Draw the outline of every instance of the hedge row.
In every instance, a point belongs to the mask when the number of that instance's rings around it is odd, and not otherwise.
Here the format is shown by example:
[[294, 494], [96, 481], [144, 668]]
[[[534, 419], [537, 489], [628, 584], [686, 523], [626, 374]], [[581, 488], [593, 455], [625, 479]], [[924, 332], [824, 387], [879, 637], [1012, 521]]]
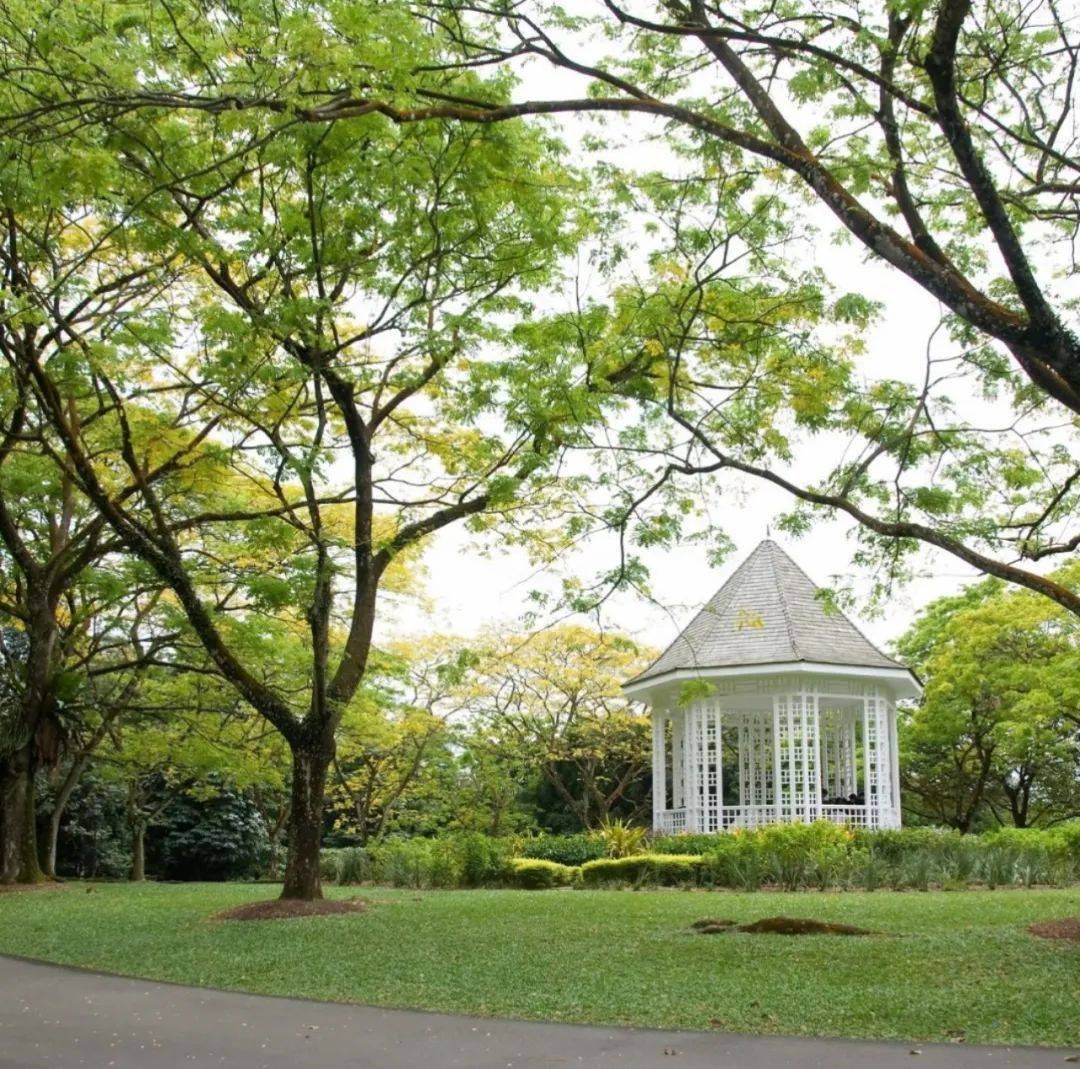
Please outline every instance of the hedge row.
[[371, 847], [324, 851], [323, 878], [343, 883], [373, 882], [416, 888], [503, 886], [538, 889], [566, 886], [698, 886], [755, 890], [768, 886], [786, 890], [844, 888], [874, 890], [878, 888], [915, 889], [1048, 884], [1061, 885], [1080, 880], [1080, 821], [1047, 830], [1001, 830], [981, 836], [962, 836], [954, 832], [925, 829], [868, 832], [821, 822], [809, 825], [777, 825], [757, 830], [706, 836], [676, 836], [653, 839], [648, 852], [620, 858], [602, 857], [585, 836], [548, 837], [516, 844], [475, 834], [441, 838], [388, 841]]

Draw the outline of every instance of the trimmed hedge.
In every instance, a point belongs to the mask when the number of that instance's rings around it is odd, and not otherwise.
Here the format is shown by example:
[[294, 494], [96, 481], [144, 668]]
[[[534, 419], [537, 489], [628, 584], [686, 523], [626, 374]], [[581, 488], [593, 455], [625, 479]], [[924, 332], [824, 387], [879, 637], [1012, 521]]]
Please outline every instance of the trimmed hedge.
[[606, 856], [607, 850], [606, 845], [600, 837], [583, 833], [566, 835], [545, 835], [522, 840], [518, 845], [517, 853], [523, 857], [553, 861], [572, 867], [580, 866], [586, 862]]
[[510, 861], [506, 871], [507, 882], [512, 886], [520, 889], [533, 890], [549, 889], [573, 885], [580, 871], [578, 868], [543, 859], [515, 858]]
[[699, 882], [704, 866], [704, 859], [701, 855], [649, 854], [641, 854], [617, 859], [599, 859], [588, 862], [581, 866], [581, 881], [584, 886], [600, 886], [610, 884], [677, 886]]

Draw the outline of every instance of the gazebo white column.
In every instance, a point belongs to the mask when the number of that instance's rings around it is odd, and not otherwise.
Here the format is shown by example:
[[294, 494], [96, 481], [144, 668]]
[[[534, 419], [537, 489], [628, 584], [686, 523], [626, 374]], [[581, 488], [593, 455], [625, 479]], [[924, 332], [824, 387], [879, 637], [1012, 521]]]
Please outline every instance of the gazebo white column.
[[890, 717], [889, 702], [879, 688], [874, 688], [864, 698], [863, 739], [864, 774], [864, 800], [868, 827], [890, 827], [898, 825], [898, 806], [894, 806], [894, 779], [895, 719]]
[[652, 783], [653, 805], [653, 831], [663, 831], [664, 815], [667, 809], [667, 765], [666, 742], [667, 713], [665, 709], [657, 708], [652, 712]]

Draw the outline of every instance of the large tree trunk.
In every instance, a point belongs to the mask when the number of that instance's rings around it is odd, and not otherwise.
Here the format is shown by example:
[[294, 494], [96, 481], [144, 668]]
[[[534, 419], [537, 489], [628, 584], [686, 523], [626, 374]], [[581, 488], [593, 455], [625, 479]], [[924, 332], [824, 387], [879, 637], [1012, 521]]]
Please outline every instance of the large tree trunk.
[[30, 742], [0, 762], [0, 883], [37, 883], [45, 879], [38, 858], [35, 816], [34, 779], [34, 743]]
[[55, 716], [56, 701], [52, 689], [52, 661], [57, 631], [53, 605], [42, 591], [32, 590], [28, 596], [29, 618], [26, 634], [28, 643], [24, 687], [20, 700], [17, 725], [23, 744], [0, 761], [0, 883], [36, 883], [44, 880], [38, 857], [34, 779], [37, 768], [43, 764], [52, 765], [58, 758], [61, 740], [60, 726]]
[[283, 899], [317, 900], [322, 898], [320, 874], [320, 856], [325, 789], [328, 769], [333, 755], [333, 742], [329, 741], [319, 745], [298, 745], [293, 747], [292, 792], [288, 839], [288, 852], [282, 894]]

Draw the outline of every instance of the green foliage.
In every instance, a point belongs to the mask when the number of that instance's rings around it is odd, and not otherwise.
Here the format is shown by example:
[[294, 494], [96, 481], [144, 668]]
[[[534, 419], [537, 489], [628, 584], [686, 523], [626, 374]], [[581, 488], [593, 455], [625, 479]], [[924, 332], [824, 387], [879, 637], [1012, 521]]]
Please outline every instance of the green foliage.
[[509, 861], [506, 877], [507, 881], [511, 886], [527, 890], [537, 890], [568, 886], [575, 882], [580, 872], [578, 868], [557, 863], [553, 861], [528, 858], [514, 858]]
[[341, 848], [323, 848], [320, 853], [320, 879], [325, 884], [336, 881], [338, 869], [338, 857], [341, 852]]
[[644, 827], [631, 825], [620, 819], [608, 819], [603, 822], [595, 835], [603, 845], [606, 857], [618, 859], [644, 852], [647, 839], [647, 831]]
[[678, 844], [701, 854], [702, 883], [753, 892], [767, 885], [789, 891], [850, 887], [871, 891], [886, 887], [927, 891], [934, 887], [957, 889], [974, 886], [1067, 885], [1080, 878], [1080, 820], [1047, 829], [1003, 829], [980, 836], [964, 836], [950, 829], [916, 828], [877, 831], [844, 829], [823, 821], [808, 825], [776, 825], [752, 831], [710, 835], [669, 836], [656, 839], [650, 847], [654, 854], [674, 853]]
[[574, 867], [605, 856], [605, 848], [603, 842], [595, 836], [581, 833], [568, 835], [548, 835], [525, 839], [519, 842], [517, 853], [523, 857], [554, 861], [564, 865]]
[[461, 859], [461, 867], [463, 883], [467, 887], [477, 887], [490, 886], [498, 883], [505, 873], [509, 857], [509, 846], [505, 840], [497, 839], [478, 833], [468, 833], [457, 838], [456, 843]]
[[765, 866], [773, 882], [784, 890], [794, 890], [809, 886], [825, 889], [834, 885], [843, 869], [848, 850], [853, 837], [850, 831], [829, 822], [820, 821], [810, 824], [775, 825], [765, 828], [756, 836]]
[[422, 839], [407, 840], [389, 840], [372, 846], [369, 850], [372, 862], [372, 877], [377, 882], [395, 887], [420, 888], [435, 886], [431, 841]]
[[[1001, 822], [1018, 826], [1045, 825], [1080, 810], [1080, 736], [1076, 709], [1080, 708], [1080, 619], [1043, 596], [1009, 588], [994, 580], [971, 585], [960, 594], [939, 599], [925, 609], [897, 644], [901, 654], [926, 680], [922, 704], [902, 717], [900, 736], [905, 807], [922, 817], [967, 831]], [[1080, 589], [1080, 567], [1074, 562], [1052, 574], [1055, 581], [1070, 589]]]
[[730, 839], [729, 835], [718, 833], [689, 833], [672, 835], [657, 835], [648, 840], [648, 852], [656, 854], [706, 854], [716, 849]]
[[99, 779], [92, 769], [75, 788], [65, 810], [60, 829], [57, 871], [59, 876], [98, 879], [126, 878], [130, 873], [131, 861], [130, 831], [125, 814], [126, 805], [125, 792], [119, 785]]
[[[501, 882], [509, 855], [509, 845], [506, 841], [491, 838], [477, 833], [432, 838], [392, 839], [370, 845], [361, 852], [366, 858], [364, 878], [397, 887], [426, 888], [449, 888], [490, 886]], [[337, 851], [337, 865], [341, 865], [341, 858], [347, 851]]]
[[567, 623], [532, 635], [492, 635], [479, 644], [475, 670], [460, 699], [471, 715], [472, 739], [479, 743], [479, 757], [490, 759], [489, 747], [494, 745], [505, 763], [515, 759], [520, 773], [539, 779], [538, 792], [547, 795], [546, 814], [551, 828], [591, 829], [640, 805], [652, 754], [649, 721], [629, 705], [620, 685], [647, 665], [651, 655], [625, 636]]
[[581, 878], [583, 886], [590, 887], [610, 885], [651, 886], [684, 886], [699, 883], [703, 869], [703, 858], [695, 855], [657, 854], [638, 854], [620, 858], [603, 858], [587, 862], [581, 866]]
[[364, 883], [372, 878], [373, 868], [371, 857], [365, 849], [357, 847], [346, 847], [335, 852], [332, 878], [338, 885], [350, 885]]
[[237, 792], [221, 790], [204, 799], [184, 795], [166, 811], [148, 847], [148, 854], [160, 857], [159, 870], [164, 879], [209, 881], [253, 878], [261, 873], [268, 851], [267, 833], [261, 817], [249, 798]]

